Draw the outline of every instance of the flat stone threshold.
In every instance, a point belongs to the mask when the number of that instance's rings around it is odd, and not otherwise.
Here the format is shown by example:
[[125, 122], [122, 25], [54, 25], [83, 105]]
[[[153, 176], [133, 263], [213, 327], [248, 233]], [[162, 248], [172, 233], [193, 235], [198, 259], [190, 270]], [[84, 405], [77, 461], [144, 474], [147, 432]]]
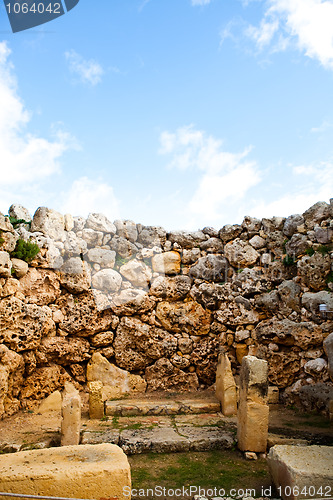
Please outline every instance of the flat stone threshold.
[[105, 412], [106, 416], [119, 416], [152, 415], [170, 415], [191, 414], [212, 413], [216, 413], [220, 411], [220, 404], [218, 400], [212, 397], [209, 399], [190, 399], [186, 398], [179, 400], [171, 400], [167, 399], [161, 400], [153, 399], [155, 400], [141, 398], [139, 399], [128, 399], [108, 401], [105, 402]]

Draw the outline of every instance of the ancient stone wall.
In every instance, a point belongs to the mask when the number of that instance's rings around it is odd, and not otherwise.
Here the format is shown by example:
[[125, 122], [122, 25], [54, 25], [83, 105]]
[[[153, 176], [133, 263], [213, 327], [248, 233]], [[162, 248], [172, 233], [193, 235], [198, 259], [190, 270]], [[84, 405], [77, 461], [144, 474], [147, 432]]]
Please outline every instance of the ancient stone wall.
[[[128, 390], [192, 390], [209, 387], [214, 383], [219, 346], [223, 346], [231, 361], [233, 373], [237, 375], [243, 355], [254, 354], [268, 361], [269, 381], [290, 395], [319, 383], [332, 390], [328, 364], [328, 350], [324, 351], [323, 342], [332, 331], [332, 316], [321, 317], [318, 304], [324, 304], [333, 311], [332, 276], [333, 204], [319, 202], [300, 215], [259, 219], [245, 217], [241, 225], [227, 225], [218, 230], [208, 227], [196, 232], [176, 231], [168, 233], [161, 227], [144, 226], [130, 221], [110, 221], [102, 214], [90, 214], [87, 219], [60, 214], [48, 208], [40, 207], [32, 218], [24, 207], [12, 205], [9, 211], [13, 225], [7, 216], [0, 215], [0, 415], [10, 414], [43, 398], [69, 381], [84, 387], [87, 381], [87, 364], [91, 373], [98, 368], [91, 366], [92, 356], [100, 362]], [[39, 244], [40, 252], [29, 264], [12, 256], [18, 239]]]

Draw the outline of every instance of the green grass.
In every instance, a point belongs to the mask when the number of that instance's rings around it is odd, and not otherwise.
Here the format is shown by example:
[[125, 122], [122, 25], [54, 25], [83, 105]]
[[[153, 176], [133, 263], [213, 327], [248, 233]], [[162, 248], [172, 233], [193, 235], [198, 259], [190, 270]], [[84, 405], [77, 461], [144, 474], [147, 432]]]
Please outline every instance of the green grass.
[[268, 487], [271, 483], [266, 460], [246, 461], [239, 451], [216, 450], [208, 452], [192, 452], [188, 453], [135, 455], [129, 457], [132, 474], [132, 487], [136, 489], [146, 489], [160, 486], [174, 489], [191, 486], [206, 488], [223, 488], [227, 495], [231, 488], [256, 489], [256, 495], [260, 496], [262, 486]]

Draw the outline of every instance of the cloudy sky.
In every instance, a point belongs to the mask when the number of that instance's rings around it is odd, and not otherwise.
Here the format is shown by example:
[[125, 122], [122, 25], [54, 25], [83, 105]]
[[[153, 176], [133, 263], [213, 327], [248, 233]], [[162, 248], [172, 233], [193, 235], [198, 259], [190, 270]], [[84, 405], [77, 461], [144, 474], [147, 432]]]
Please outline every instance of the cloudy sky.
[[11, 203], [21, 203], [33, 213], [38, 206], [47, 206], [63, 213], [86, 216], [90, 212], [104, 212], [110, 219], [123, 218], [150, 225], [162, 225], [168, 229], [195, 229], [206, 226], [219, 228], [228, 223], [240, 223], [246, 214], [259, 217], [300, 213], [318, 200], [328, 201], [333, 194], [333, 0], [82, 0], [70, 13], [40, 27], [12, 35], [2, 1], [0, 7], [0, 210], [6, 214]]

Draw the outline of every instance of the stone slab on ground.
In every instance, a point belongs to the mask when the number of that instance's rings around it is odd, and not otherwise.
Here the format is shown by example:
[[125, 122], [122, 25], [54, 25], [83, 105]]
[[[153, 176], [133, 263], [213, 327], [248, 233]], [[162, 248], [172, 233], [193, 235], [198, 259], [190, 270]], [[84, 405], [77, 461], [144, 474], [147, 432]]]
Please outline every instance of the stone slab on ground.
[[111, 444], [67, 446], [57, 448], [51, 448], [44, 450], [33, 450], [15, 453], [10, 455], [0, 456], [0, 488], [2, 492], [73, 498], [97, 499], [115, 497], [119, 499], [126, 499], [122, 489], [126, 486], [130, 488], [131, 484], [130, 467], [126, 456], [120, 448]]
[[232, 433], [223, 431], [222, 429], [209, 427], [193, 427], [188, 426], [184, 427], [178, 427], [177, 429], [180, 435], [186, 437], [189, 442], [189, 447], [190, 451], [206, 451], [218, 449], [230, 449], [234, 444], [235, 440]]
[[333, 447], [327, 446], [306, 446], [278, 445], [271, 448], [268, 457], [268, 463], [273, 480], [279, 494], [285, 500], [292, 500], [304, 498], [321, 498], [325, 497], [325, 491], [332, 498], [333, 484]]
[[281, 435], [272, 433], [268, 433], [267, 445], [268, 449], [276, 445], [291, 445], [306, 446], [311, 444], [308, 440], [294, 437], [288, 437]]
[[94, 444], [109, 443], [113, 444], [118, 445], [119, 441], [120, 431], [116, 429], [112, 430], [108, 429], [109, 430], [99, 430], [101, 431], [87, 430], [81, 432], [81, 437], [80, 444]]
[[157, 428], [149, 430], [144, 430], [140, 429], [134, 430], [123, 430], [120, 435], [119, 444], [126, 454], [137, 454], [151, 452], [159, 453], [174, 452], [182, 452], [189, 451], [189, 442], [186, 438], [179, 435], [174, 428]]
[[220, 412], [220, 403], [217, 401], [197, 400], [184, 400], [180, 401], [166, 400], [153, 401], [147, 400], [134, 399], [130, 400], [125, 400], [105, 401], [105, 414], [108, 416], [123, 416], [146, 415], [166, 415], [189, 414], [212, 413]]

